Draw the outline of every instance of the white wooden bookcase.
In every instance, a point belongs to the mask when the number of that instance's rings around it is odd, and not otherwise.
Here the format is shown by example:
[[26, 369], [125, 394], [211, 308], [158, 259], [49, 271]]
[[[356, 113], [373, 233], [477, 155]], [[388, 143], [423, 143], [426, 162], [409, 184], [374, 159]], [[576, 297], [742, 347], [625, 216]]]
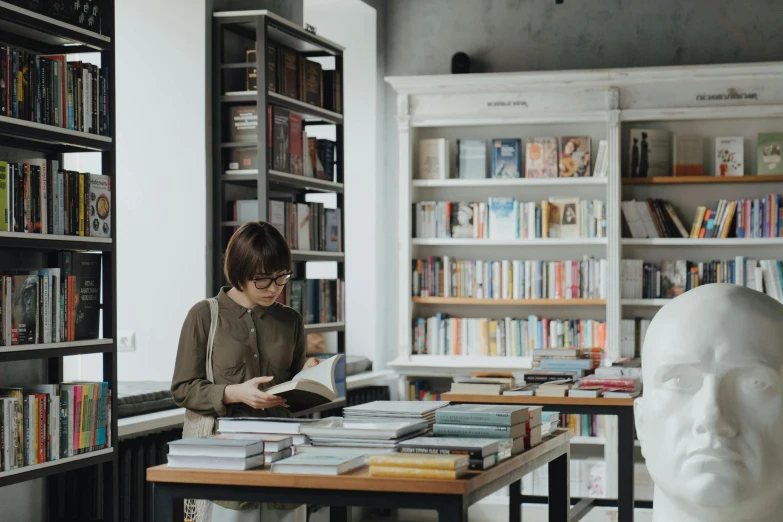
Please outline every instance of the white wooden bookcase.
[[[442, 312], [458, 317], [524, 317], [531, 313], [550, 318], [606, 319], [608, 352], [619, 349], [621, 318], [651, 317], [667, 300], [621, 300], [621, 259], [710, 261], [742, 255], [760, 259], [783, 259], [783, 239], [622, 239], [620, 201], [628, 199], [662, 198], [671, 201], [688, 229], [699, 205], [713, 205], [718, 199], [749, 198], [783, 192], [781, 177], [748, 178], [756, 173], [756, 137], [759, 132], [783, 132], [783, 63], [755, 64], [543, 72], [391, 77], [385, 78], [397, 94], [399, 212], [398, 335], [398, 353], [389, 366], [400, 375], [400, 393], [407, 397], [408, 378], [447, 377], [482, 369], [528, 369], [530, 358], [411, 355], [412, 319]], [[533, 301], [498, 306], [413, 303], [411, 295], [411, 259], [448, 255], [460, 259], [580, 259], [584, 254], [608, 260], [607, 301], [598, 305], [546, 304]], [[550, 196], [605, 200], [607, 215], [607, 239], [549, 240], [416, 239], [411, 237], [412, 203], [425, 200], [486, 201], [486, 197], [503, 195], [526, 201], [546, 199]], [[607, 178], [480, 180], [418, 180], [415, 173], [420, 138], [448, 138], [450, 145], [450, 168], [454, 177], [456, 138], [530, 137], [590, 135], [594, 161], [600, 139], [608, 140], [610, 161]], [[688, 182], [625, 183], [621, 176], [627, 170], [629, 133], [632, 128], [667, 129], [673, 134], [704, 135], [704, 178]], [[714, 176], [714, 138], [720, 136], [744, 136], [745, 176], [728, 182]], [[612, 430], [607, 430], [606, 457], [615, 454]], [[609, 496], [616, 494], [616, 483], [607, 486]], [[616, 476], [608, 461], [607, 478]]]

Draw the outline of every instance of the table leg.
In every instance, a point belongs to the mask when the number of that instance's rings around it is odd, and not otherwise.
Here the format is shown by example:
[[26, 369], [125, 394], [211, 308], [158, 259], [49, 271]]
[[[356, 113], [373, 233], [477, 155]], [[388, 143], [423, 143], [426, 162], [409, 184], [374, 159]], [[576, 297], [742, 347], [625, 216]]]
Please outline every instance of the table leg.
[[349, 508], [346, 506], [331, 506], [330, 509], [329, 522], [348, 522], [349, 518]]
[[184, 500], [174, 498], [171, 492], [171, 488], [167, 485], [162, 483], [153, 483], [154, 522], [183, 522], [184, 518]]
[[569, 458], [569, 453], [567, 452], [553, 460], [548, 464], [549, 514], [549, 522], [568, 522], [570, 509]]
[[437, 508], [438, 518], [438, 522], [468, 522], [468, 508], [464, 505], [461, 500], [441, 504]]
[[623, 412], [618, 415], [618, 519], [624, 522], [633, 522], [634, 516], [634, 422], [633, 408], [622, 408]]
[[509, 522], [522, 522], [522, 515], [521, 510], [522, 504], [521, 479], [512, 483], [509, 487]]

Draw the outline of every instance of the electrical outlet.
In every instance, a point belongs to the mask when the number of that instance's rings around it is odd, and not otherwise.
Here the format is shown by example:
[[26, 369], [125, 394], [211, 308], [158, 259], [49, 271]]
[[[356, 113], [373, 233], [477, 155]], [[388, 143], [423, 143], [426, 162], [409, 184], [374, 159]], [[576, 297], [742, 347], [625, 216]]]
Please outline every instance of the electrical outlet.
[[135, 332], [131, 331], [119, 331], [118, 347], [118, 351], [122, 351], [129, 352], [136, 351], [135, 338]]

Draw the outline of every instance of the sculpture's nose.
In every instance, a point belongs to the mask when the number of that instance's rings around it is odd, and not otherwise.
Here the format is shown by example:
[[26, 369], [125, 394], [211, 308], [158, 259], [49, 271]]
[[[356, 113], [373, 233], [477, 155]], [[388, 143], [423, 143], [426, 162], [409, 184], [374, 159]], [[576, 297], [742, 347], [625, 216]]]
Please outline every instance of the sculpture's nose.
[[715, 376], [707, 375], [704, 379], [702, 387], [694, 397], [693, 411], [694, 421], [694, 430], [697, 435], [711, 435], [720, 437], [731, 438], [736, 436], [738, 432], [735, 422], [721, 405], [719, 385], [719, 381]]

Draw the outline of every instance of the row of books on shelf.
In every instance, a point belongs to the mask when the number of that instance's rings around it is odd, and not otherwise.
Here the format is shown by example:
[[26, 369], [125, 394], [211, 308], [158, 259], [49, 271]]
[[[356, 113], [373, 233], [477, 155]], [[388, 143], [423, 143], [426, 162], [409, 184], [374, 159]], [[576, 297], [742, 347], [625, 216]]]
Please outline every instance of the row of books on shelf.
[[[704, 165], [704, 147], [705, 137], [696, 135], [673, 135], [668, 130], [654, 129], [631, 129], [630, 134], [629, 163], [628, 177], [702, 176], [711, 170]], [[716, 137], [712, 154], [712, 175], [721, 177], [726, 176], [743, 176], [746, 170], [745, 166], [744, 137]], [[781, 147], [783, 147], [783, 133], [759, 133], [757, 137], [756, 156], [757, 175], [770, 175], [783, 174], [783, 163], [781, 159]]]
[[623, 358], [634, 359], [640, 357], [644, 339], [651, 320], [644, 318], [633, 318], [631, 319], [621, 319], [620, 326], [620, 350], [619, 355]]
[[[324, 70], [320, 63], [308, 59], [305, 55], [294, 50], [289, 47], [271, 41], [267, 43], [266, 56], [266, 75], [268, 91], [278, 93], [297, 100], [338, 113], [342, 113], [342, 87], [341, 70]], [[249, 67], [246, 73], [246, 87], [248, 91], [257, 91], [257, 70]], [[256, 62], [256, 49], [246, 49], [246, 59], [249, 64]]]
[[413, 204], [413, 233], [415, 238], [459, 238], [504, 239], [565, 238], [606, 238], [606, 211], [604, 202], [599, 200], [581, 200], [577, 198], [553, 198], [539, 202], [523, 202], [511, 197], [490, 197], [487, 203], [477, 202], [424, 201]]
[[[275, 227], [287, 241], [290, 248], [296, 250], [332, 252], [341, 252], [343, 247], [342, 240], [342, 224], [341, 209], [328, 209], [321, 203], [300, 203], [275, 199], [270, 199], [267, 204], [268, 223]], [[232, 221], [243, 223], [259, 220], [259, 200], [240, 200], [227, 202], [227, 218]]]
[[106, 136], [110, 133], [110, 119], [108, 69], [80, 61], [67, 61], [66, 55], [43, 56], [18, 48], [0, 44], [0, 115], [71, 130]]
[[731, 283], [761, 291], [779, 300], [783, 299], [783, 262], [776, 260], [766, 260], [750, 259], [745, 256], [737, 256], [733, 259], [698, 262], [683, 260], [666, 260], [659, 263], [647, 262], [637, 259], [626, 259], [622, 261], [622, 272], [621, 294], [623, 299], [673, 298], [688, 290], [710, 283]]
[[574, 414], [560, 413], [559, 427], [572, 430], [575, 436], [582, 437], [606, 437], [606, 417], [602, 415], [584, 414]]
[[111, 392], [106, 381], [78, 383], [42, 384], [30, 386], [0, 389], [0, 471], [7, 471], [57, 460], [110, 447], [111, 443]]
[[58, 252], [51, 255], [54, 268], [0, 271], [2, 294], [0, 298], [0, 345], [6, 346], [64, 342], [100, 338], [99, 326], [101, 307], [101, 255], [76, 252]]
[[282, 293], [278, 296], [277, 301], [290, 307], [300, 313], [305, 320], [305, 324], [317, 324], [339, 322], [344, 321], [344, 306], [345, 282], [339, 279], [295, 279], [288, 282]]
[[583, 319], [549, 319], [531, 315], [524, 319], [515, 319], [508, 317], [499, 319], [483, 318], [453, 318], [441, 313], [431, 317], [415, 319], [413, 326], [413, 354], [428, 355], [449, 355], [514, 357], [531, 356], [535, 350], [547, 348], [567, 348], [583, 346], [604, 347], [606, 339], [606, 324], [602, 321]]
[[721, 200], [712, 208], [701, 206], [696, 207], [696, 214], [689, 231], [683, 224], [671, 203], [660, 199], [649, 199], [645, 201], [622, 201], [623, 224], [626, 228], [624, 237], [645, 238], [670, 237], [675, 238], [766, 238], [783, 236], [783, 207], [781, 207], [781, 195], [770, 194], [762, 198], [742, 200]]
[[0, 231], [81, 236], [110, 237], [112, 208], [111, 201], [111, 176], [83, 173], [61, 169], [57, 160], [31, 159], [20, 163], [0, 161]]
[[[337, 165], [337, 156], [336, 141], [309, 137], [304, 129], [301, 115], [288, 109], [273, 105], [268, 105], [267, 118], [267, 167], [281, 172], [334, 182]], [[257, 147], [252, 144], [258, 140], [258, 116], [255, 104], [247, 106], [232, 106], [230, 110], [231, 123], [229, 127], [230, 141], [234, 142], [247, 143], [247, 147], [236, 147], [229, 149], [228, 174], [239, 174], [259, 170], [257, 158]]]
[[[458, 139], [456, 143], [456, 178], [463, 179], [504, 178], [538, 178], [607, 176], [609, 162], [608, 141], [600, 140], [596, 162], [592, 164], [591, 140], [589, 136], [569, 136], [565, 137], [545, 137], [529, 138], [523, 145], [523, 140], [516, 138], [472, 139]], [[450, 179], [450, 143], [445, 137], [419, 140], [418, 179]], [[486, 160], [488, 144], [490, 149], [490, 160]], [[490, 163], [490, 175], [487, 176], [487, 163]]]
[[100, 0], [81, 0], [77, 2], [73, 2], [58, 0], [9, 0], [9, 3], [30, 11], [52, 18], [56, 20], [94, 32], [101, 33], [101, 17], [102, 13]]
[[414, 297], [464, 297], [480, 299], [606, 299], [607, 263], [605, 259], [595, 259], [585, 255], [582, 261], [512, 260], [493, 261], [473, 260], [458, 260], [448, 256], [429, 258], [412, 260], [412, 292]]

